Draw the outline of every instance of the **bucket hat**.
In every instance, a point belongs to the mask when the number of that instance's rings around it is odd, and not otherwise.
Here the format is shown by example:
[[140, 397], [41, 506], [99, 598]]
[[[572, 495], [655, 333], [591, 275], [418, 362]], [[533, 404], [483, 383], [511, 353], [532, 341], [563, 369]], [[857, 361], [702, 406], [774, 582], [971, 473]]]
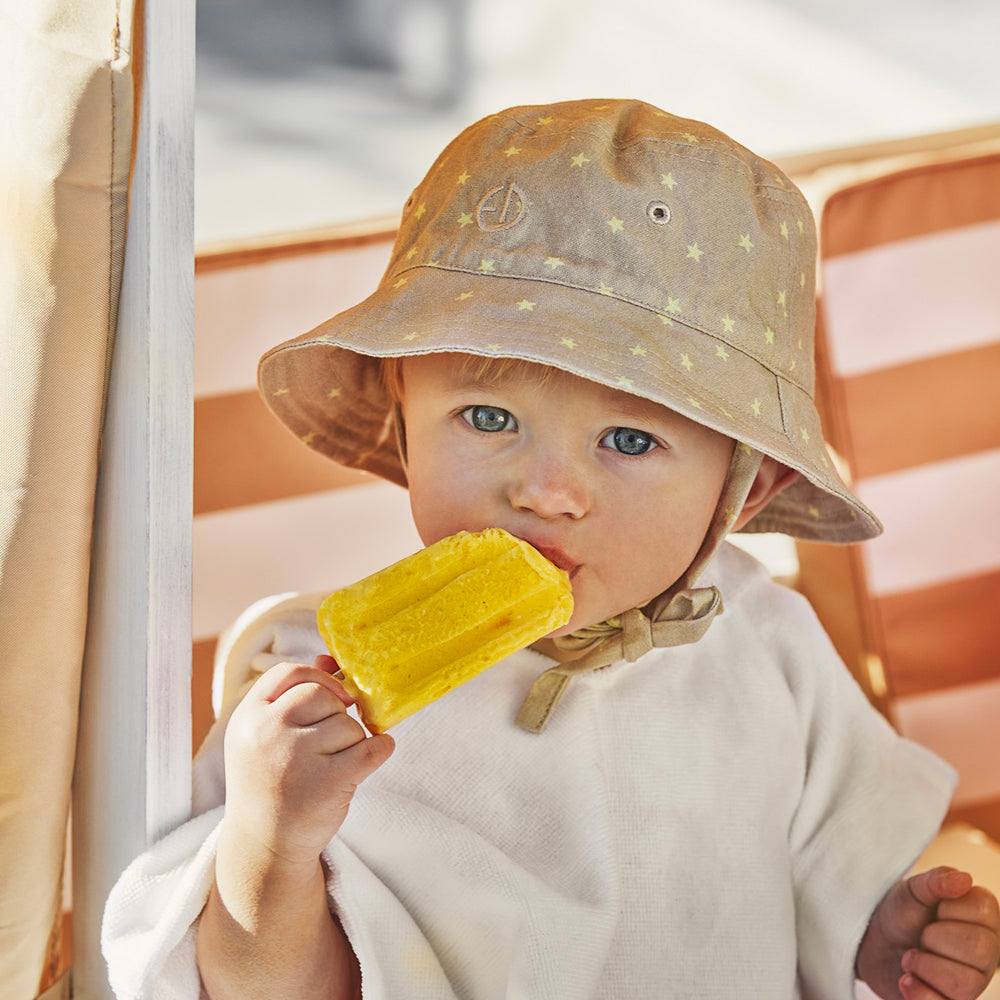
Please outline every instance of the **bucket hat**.
[[448, 145], [405, 204], [390, 262], [378, 289], [363, 302], [264, 354], [259, 367], [259, 389], [272, 412], [307, 445], [334, 460], [406, 485], [393, 424], [394, 407], [379, 377], [379, 358], [447, 352], [526, 359], [655, 401], [774, 458], [802, 474], [743, 528], [829, 542], [853, 542], [876, 536], [882, 529], [874, 515], [850, 492], [827, 453], [814, 400], [815, 225], [802, 193], [780, 169], [709, 125], [672, 115], [641, 101], [587, 100], [507, 109], [470, 126]]

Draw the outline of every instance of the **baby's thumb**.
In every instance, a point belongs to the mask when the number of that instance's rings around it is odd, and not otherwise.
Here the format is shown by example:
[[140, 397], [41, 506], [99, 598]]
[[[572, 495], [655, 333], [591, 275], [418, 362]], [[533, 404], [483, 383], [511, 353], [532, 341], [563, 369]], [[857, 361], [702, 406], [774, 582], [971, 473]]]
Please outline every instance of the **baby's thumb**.
[[339, 666], [336, 661], [331, 655], [325, 654], [320, 654], [315, 657], [313, 665], [315, 668], [330, 674], [334, 674], [339, 670]]
[[912, 896], [924, 907], [932, 909], [945, 899], [955, 899], [964, 895], [972, 888], [973, 882], [972, 876], [965, 872], [946, 866], [940, 866], [908, 878], [906, 883]]

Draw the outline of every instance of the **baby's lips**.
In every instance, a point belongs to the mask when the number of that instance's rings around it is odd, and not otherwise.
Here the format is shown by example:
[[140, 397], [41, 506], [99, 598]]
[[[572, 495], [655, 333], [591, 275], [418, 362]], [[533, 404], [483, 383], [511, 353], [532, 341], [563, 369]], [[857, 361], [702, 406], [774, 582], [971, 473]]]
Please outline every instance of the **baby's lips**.
[[547, 560], [559, 568], [572, 575], [577, 566], [574, 560], [567, 554], [557, 547], [530, 542]]

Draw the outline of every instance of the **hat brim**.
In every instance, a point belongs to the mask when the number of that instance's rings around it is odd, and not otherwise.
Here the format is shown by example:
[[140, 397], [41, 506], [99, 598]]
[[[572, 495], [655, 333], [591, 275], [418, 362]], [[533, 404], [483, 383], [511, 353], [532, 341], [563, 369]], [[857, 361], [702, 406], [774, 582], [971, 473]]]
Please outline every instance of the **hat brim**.
[[[273, 414], [310, 447], [344, 465], [366, 470], [404, 486], [406, 481], [392, 425], [393, 406], [380, 379], [378, 359], [447, 352], [520, 359], [553, 366], [589, 380], [652, 400], [767, 454], [801, 474], [801, 478], [777, 496], [743, 530], [783, 532], [799, 538], [837, 542], [859, 542], [882, 532], [877, 518], [852, 493], [837, 473], [824, 444], [819, 418], [810, 392], [791, 377], [775, 376], [776, 360], [763, 352], [754, 357], [716, 332], [692, 329], [677, 319], [647, 306], [559, 282], [425, 266], [410, 269], [355, 306], [305, 334], [275, 347], [261, 358], [258, 385]], [[795, 372], [794, 356], [781, 366]]]

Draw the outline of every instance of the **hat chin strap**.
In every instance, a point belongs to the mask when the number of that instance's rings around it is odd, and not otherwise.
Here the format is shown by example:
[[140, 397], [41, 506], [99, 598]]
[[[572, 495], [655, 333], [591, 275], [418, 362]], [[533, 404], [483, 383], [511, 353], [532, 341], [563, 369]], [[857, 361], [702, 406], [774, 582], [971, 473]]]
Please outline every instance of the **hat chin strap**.
[[735, 446], [726, 478], [711, 522], [698, 552], [685, 572], [663, 593], [641, 608], [634, 608], [606, 621], [578, 629], [564, 636], [541, 639], [531, 647], [558, 661], [534, 682], [519, 710], [515, 721], [521, 728], [533, 732], [542, 731], [574, 675], [604, 667], [621, 660], [633, 662], [655, 647], [672, 647], [696, 642], [703, 636], [714, 619], [723, 609], [721, 595], [715, 586], [695, 588], [693, 584], [726, 537], [744, 504], [758, 472], [763, 455], [739, 441]]

